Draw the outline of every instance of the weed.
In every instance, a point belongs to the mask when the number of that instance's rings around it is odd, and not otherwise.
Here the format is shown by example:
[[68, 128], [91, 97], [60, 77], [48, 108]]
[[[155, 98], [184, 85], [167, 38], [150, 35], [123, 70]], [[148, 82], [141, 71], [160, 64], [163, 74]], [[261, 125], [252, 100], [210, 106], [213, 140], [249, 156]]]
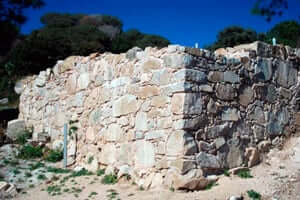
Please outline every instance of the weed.
[[213, 187], [218, 185], [216, 182], [212, 182], [208, 184], [205, 188], [205, 190], [209, 190]]
[[253, 178], [253, 176], [251, 174], [249, 169], [242, 169], [244, 170], [240, 170], [237, 174], [240, 178], [245, 178], [243, 179], [249, 178]]
[[47, 167], [47, 171], [49, 172], [59, 174], [68, 173], [72, 172], [68, 169], [66, 169], [51, 167]]
[[27, 141], [29, 139], [32, 137], [32, 132], [31, 132], [27, 130], [26, 130], [22, 133], [20, 133], [20, 134], [17, 138], [16, 142], [20, 145], [24, 145]]
[[14, 167], [18, 165], [19, 163], [19, 161], [17, 160], [11, 160], [10, 162], [9, 160], [9, 165]]
[[71, 190], [68, 188], [66, 188], [62, 191], [65, 192], [69, 192]]
[[25, 172], [25, 177], [28, 177], [26, 178], [31, 177], [32, 177], [32, 174], [29, 172]]
[[84, 168], [76, 172], [74, 172], [69, 176], [71, 177], [86, 176], [92, 175], [94, 173], [90, 172]]
[[37, 179], [42, 180], [46, 180], [48, 178], [43, 174], [39, 174], [37, 177]]
[[31, 184], [30, 183], [29, 188], [34, 188], [34, 186], [35, 185]]
[[141, 187], [140, 185], [139, 189], [140, 191], [144, 191], [145, 190], [142, 185]]
[[105, 175], [101, 181], [103, 184], [113, 184], [117, 183], [117, 176], [112, 174], [108, 174], [110, 175]]
[[27, 145], [22, 146], [19, 150], [18, 157], [22, 159], [28, 159], [39, 158], [43, 156], [42, 147], [38, 146], [35, 147], [35, 146], [29, 144]]
[[224, 170], [224, 175], [228, 177], [230, 176], [229, 170]]
[[4, 175], [3, 177], [0, 173], [0, 181], [4, 181]]
[[88, 158], [88, 164], [91, 164], [93, 162], [94, 158], [95, 157], [91, 156]]
[[59, 179], [59, 177], [57, 176], [53, 176], [51, 179], [51, 181], [58, 181]]
[[17, 169], [13, 169], [12, 172], [14, 175], [20, 174], [21, 172]]
[[134, 195], [135, 194], [131, 193], [127, 195], [129, 196], [127, 197], [134, 196]]
[[89, 198], [98, 194], [97, 192], [91, 192], [88, 197], [89, 197]]
[[109, 200], [115, 199], [116, 198], [118, 194], [115, 190], [111, 189], [107, 191], [111, 193], [106, 196], [110, 199]]
[[104, 175], [105, 171], [104, 169], [101, 169], [97, 170], [96, 174], [97, 176], [101, 176]]
[[71, 126], [69, 129], [69, 131], [68, 135], [70, 136], [78, 130], [79, 129], [75, 126]]
[[31, 171], [45, 166], [44, 163], [40, 162], [38, 162], [34, 164], [30, 164], [30, 168], [29, 168]]
[[249, 190], [248, 192], [247, 190], [247, 193], [250, 199], [251, 198], [253, 200], [261, 200], [261, 194], [253, 190]]
[[62, 151], [54, 150], [50, 150], [45, 157], [45, 160], [49, 162], [54, 162], [52, 163], [60, 161], [63, 159], [63, 153]]
[[53, 196], [56, 195], [61, 192], [61, 188], [57, 185], [52, 185], [54, 186], [48, 186], [47, 189], [48, 194]]

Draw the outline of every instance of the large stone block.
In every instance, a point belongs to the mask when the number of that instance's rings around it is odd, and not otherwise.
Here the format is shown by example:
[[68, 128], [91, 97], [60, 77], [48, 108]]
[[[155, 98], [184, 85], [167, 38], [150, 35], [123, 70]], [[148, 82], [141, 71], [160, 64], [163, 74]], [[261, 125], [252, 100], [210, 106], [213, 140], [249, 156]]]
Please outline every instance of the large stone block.
[[182, 131], [178, 130], [180, 131], [175, 131], [169, 134], [166, 144], [166, 154], [169, 156], [177, 156], [192, 155], [198, 151], [196, 142], [195, 141], [192, 135], [191, 135], [184, 131]]
[[119, 99], [114, 101], [113, 104], [113, 116], [117, 117], [119, 116], [126, 115], [130, 113], [135, 113], [139, 109], [138, 104], [137, 97], [133, 95], [126, 95], [119, 98]]
[[149, 168], [154, 166], [155, 162], [155, 151], [154, 147], [152, 143], [146, 141], [140, 140], [141, 141], [137, 141], [134, 146], [135, 151], [134, 156], [135, 163], [137, 168]]
[[213, 169], [220, 169], [221, 167], [221, 165], [219, 160], [217, 156], [210, 154], [208, 154], [204, 152], [199, 152], [201, 153], [197, 154], [196, 158], [197, 164], [198, 164], [200, 168]]
[[192, 64], [193, 59], [191, 55], [185, 54], [171, 54], [169, 55], [165, 55], [163, 58], [165, 66], [172, 68], [176, 68], [177, 69], [186, 67]]
[[219, 99], [226, 100], [233, 100], [237, 95], [236, 91], [232, 86], [228, 84], [224, 85], [222, 84], [218, 84], [217, 87], [217, 94], [216, 94]]
[[287, 88], [291, 87], [291, 86], [296, 84], [297, 80], [297, 75], [298, 73], [296, 68], [294, 68], [292, 63], [287, 61], [279, 61], [278, 68], [278, 72], [277, 83], [283, 87]]
[[269, 81], [271, 79], [272, 75], [272, 59], [262, 58], [261, 57], [258, 61], [257, 65], [255, 67], [255, 75], [254, 75], [257, 80], [262, 81]]
[[6, 136], [12, 140], [14, 140], [14, 141], [20, 136], [24, 134], [26, 130], [26, 125], [24, 120], [21, 120], [17, 119], [15, 120], [9, 121], [7, 127]]

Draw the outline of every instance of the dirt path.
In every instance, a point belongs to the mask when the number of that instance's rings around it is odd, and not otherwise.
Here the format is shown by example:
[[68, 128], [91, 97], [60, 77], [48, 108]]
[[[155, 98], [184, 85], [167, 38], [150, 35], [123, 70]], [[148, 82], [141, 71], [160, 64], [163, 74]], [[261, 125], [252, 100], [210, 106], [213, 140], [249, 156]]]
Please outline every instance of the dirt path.
[[285, 147], [282, 151], [272, 150], [268, 155], [266, 159], [262, 164], [251, 169], [251, 173], [254, 178], [242, 179], [236, 176], [232, 177], [220, 176], [218, 184], [209, 190], [196, 192], [190, 192], [186, 193], [178, 191], [173, 192], [167, 189], [161, 189], [146, 191], [142, 191], [136, 186], [127, 184], [105, 185], [101, 184], [100, 178], [96, 176], [77, 177], [75, 180], [69, 179], [61, 189], [61, 191], [66, 190], [60, 195], [50, 196], [46, 190], [49, 185], [43, 184], [37, 187], [29, 189], [26, 194], [21, 194], [14, 199], [19, 200], [84, 200], [88, 199], [103, 200], [119, 199], [138, 200], [213, 200], [224, 200], [234, 195], [243, 195], [245, 200], [249, 200], [247, 193], [248, 190], [254, 190], [262, 195], [264, 200], [295, 200], [300, 199], [300, 164], [299, 160], [300, 153], [297, 153], [299, 147], [300, 151], [300, 138], [292, 138], [286, 143]]

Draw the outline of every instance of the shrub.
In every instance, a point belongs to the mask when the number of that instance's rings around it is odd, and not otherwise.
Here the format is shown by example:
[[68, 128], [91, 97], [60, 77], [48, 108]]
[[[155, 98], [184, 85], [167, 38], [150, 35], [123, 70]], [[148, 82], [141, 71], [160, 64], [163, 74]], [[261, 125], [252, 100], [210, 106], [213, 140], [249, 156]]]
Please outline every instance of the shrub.
[[37, 177], [37, 179], [42, 180], [46, 180], [48, 178], [43, 174], [39, 174]]
[[65, 169], [52, 167], [48, 167], [47, 170], [49, 172], [60, 174], [66, 173], [70, 173], [70, 170], [69, 169]]
[[237, 174], [240, 178], [245, 178], [243, 179], [249, 178], [253, 178], [253, 176], [251, 174], [249, 169], [242, 169], [244, 170], [240, 170]]
[[30, 164], [30, 169], [31, 171], [45, 166], [44, 163], [38, 162], [35, 164]]
[[99, 169], [100, 170], [97, 170], [96, 174], [98, 175], [96, 176], [100, 176], [104, 175], [105, 171], [104, 169]]
[[17, 137], [17, 138], [16, 142], [20, 145], [24, 145], [27, 141], [29, 139], [32, 137], [32, 132], [31, 132], [27, 130], [25, 131], [23, 132], [25, 133], [23, 133]]
[[261, 200], [261, 194], [260, 194], [257, 192], [253, 190], [249, 190], [248, 192], [247, 190], [247, 193], [250, 199], [251, 198], [253, 200]]
[[39, 158], [43, 156], [42, 147], [38, 146], [35, 147], [35, 146], [28, 144], [29, 145], [25, 145], [20, 148], [19, 151], [18, 157], [22, 159], [30, 159]]
[[94, 158], [95, 157], [91, 156], [88, 158], [88, 164], [91, 164], [93, 162]]
[[45, 160], [49, 162], [57, 162], [62, 160], [63, 158], [63, 153], [62, 151], [54, 150], [50, 150], [46, 156], [45, 155]]
[[117, 183], [117, 176], [112, 174], [108, 174], [110, 175], [105, 175], [101, 181], [103, 184], [113, 184]]
[[75, 172], [74, 172], [69, 176], [71, 177], [86, 176], [92, 175], [92, 172], [90, 172], [84, 168], [79, 171]]

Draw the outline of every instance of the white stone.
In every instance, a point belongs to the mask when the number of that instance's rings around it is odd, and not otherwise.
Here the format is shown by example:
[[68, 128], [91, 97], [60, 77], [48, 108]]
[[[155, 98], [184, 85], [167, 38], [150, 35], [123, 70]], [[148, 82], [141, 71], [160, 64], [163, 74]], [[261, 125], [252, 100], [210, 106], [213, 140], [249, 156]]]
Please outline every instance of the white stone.
[[84, 73], [80, 75], [78, 79], [78, 89], [81, 90], [86, 89], [88, 86], [90, 82], [90, 80], [89, 73]]

